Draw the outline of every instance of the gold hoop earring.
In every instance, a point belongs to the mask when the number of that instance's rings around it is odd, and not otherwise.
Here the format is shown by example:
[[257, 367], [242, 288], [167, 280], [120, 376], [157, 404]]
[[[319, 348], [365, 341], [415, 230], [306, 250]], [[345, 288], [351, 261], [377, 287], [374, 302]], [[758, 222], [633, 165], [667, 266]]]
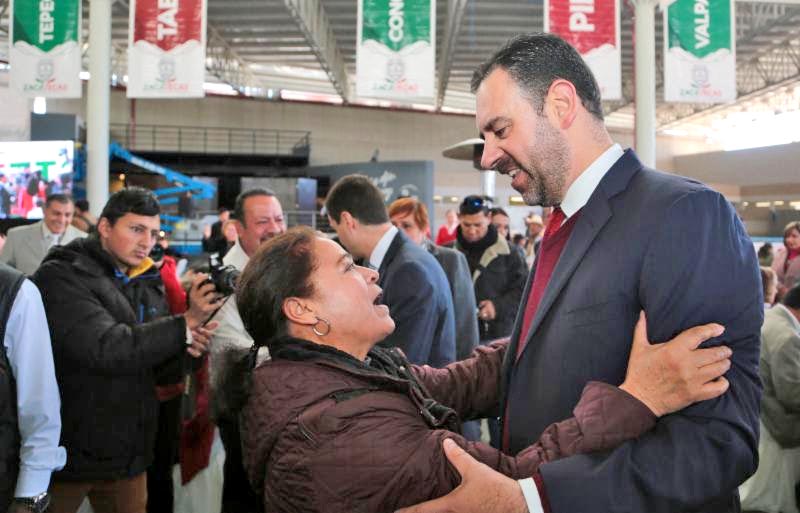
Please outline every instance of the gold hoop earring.
[[[330, 322], [322, 318], [317, 317], [317, 322], [312, 328], [313, 333], [320, 337], [323, 337], [329, 334], [331, 329], [331, 325]], [[326, 331], [321, 332], [317, 327], [321, 321], [326, 327]]]

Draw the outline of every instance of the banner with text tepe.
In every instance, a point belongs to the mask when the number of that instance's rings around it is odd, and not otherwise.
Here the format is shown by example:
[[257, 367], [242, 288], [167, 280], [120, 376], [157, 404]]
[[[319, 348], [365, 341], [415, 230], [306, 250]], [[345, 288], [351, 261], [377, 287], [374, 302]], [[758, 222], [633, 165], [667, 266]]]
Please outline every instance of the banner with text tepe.
[[80, 98], [82, 91], [80, 78], [81, 64], [81, 0], [12, 0], [11, 5], [10, 28], [10, 47], [11, 88], [29, 97]]
[[206, 33], [206, 0], [131, 0], [130, 5], [127, 96], [131, 98], [191, 98], [204, 96]]
[[620, 28], [619, 21], [619, 0], [544, 0], [544, 31], [557, 35], [575, 47], [592, 71], [598, 83], [603, 100], [619, 100], [622, 96]]

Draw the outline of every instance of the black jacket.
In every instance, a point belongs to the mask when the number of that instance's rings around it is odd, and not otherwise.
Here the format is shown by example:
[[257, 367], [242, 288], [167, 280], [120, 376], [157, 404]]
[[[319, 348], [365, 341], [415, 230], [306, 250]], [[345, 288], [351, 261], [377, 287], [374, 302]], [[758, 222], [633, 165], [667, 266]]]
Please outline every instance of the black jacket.
[[479, 332], [481, 343], [510, 336], [525, 287], [528, 270], [526, 262], [519, 252], [513, 250], [505, 239], [498, 237], [494, 227], [490, 226], [482, 245], [476, 243], [477, 249], [469, 248], [461, 236], [461, 227], [458, 228], [458, 239], [452, 243], [452, 247], [464, 253], [469, 263], [474, 285], [476, 303], [479, 305], [483, 300], [491, 300], [495, 306], [496, 316], [493, 321], [479, 321]]
[[381, 343], [384, 347], [401, 347], [410, 362], [419, 365], [427, 364], [435, 367], [443, 367], [455, 360], [456, 347], [453, 303], [447, 278], [442, 268], [435, 258], [423, 248], [410, 241], [402, 232], [398, 231], [387, 251], [378, 271], [380, 275], [378, 283], [383, 289], [383, 302], [389, 307], [391, 316], [396, 325], [396, 330]]
[[130, 278], [118, 271], [96, 237], [89, 237], [52, 250], [32, 278], [41, 290], [51, 334], [56, 374], [61, 393], [62, 413], [61, 443], [67, 450], [66, 469], [54, 475], [56, 479], [71, 480], [119, 479], [137, 475], [145, 471], [151, 461], [157, 424], [158, 404], [155, 392], [156, 374], [168, 372], [178, 378], [185, 349], [186, 327], [183, 317], [169, 316], [158, 270], [152, 267]]
[[6, 511], [13, 498], [19, 470], [20, 447], [21, 439], [18, 424], [16, 381], [5, 348], [5, 329], [17, 294], [24, 280], [24, 275], [18, 271], [4, 264], [0, 264], [0, 511]]

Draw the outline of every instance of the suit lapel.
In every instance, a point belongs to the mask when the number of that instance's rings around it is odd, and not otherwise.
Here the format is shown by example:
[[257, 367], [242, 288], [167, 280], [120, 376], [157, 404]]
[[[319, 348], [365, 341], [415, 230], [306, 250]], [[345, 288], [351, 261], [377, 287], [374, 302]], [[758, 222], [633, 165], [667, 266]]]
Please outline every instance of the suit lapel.
[[44, 256], [45, 252], [44, 245], [44, 239], [42, 233], [42, 222], [31, 224], [31, 228], [24, 233], [23, 241], [30, 251], [30, 260], [41, 260]]
[[558, 261], [540, 302], [528, 333], [518, 335], [528, 337], [522, 353], [527, 350], [531, 338], [536, 331], [597, 236], [613, 215], [609, 203], [611, 198], [625, 189], [633, 175], [642, 167], [632, 150], [627, 150], [608, 172], [593, 193], [588, 202], [581, 210], [580, 216]]

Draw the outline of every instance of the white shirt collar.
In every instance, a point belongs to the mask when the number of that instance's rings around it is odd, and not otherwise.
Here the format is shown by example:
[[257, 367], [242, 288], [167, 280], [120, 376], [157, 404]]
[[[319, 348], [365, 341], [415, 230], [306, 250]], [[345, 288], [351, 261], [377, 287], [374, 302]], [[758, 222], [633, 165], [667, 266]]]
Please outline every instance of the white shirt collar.
[[591, 196], [605, 175], [616, 162], [619, 158], [623, 156], [624, 152], [619, 144], [614, 144], [596, 159], [573, 183], [568, 189], [560, 206], [567, 219], [571, 217], [587, 204]]
[[239, 240], [237, 239], [236, 243], [232, 246], [228, 252], [223, 258], [223, 263], [226, 265], [231, 265], [238, 270], [242, 271], [249, 261], [249, 257], [240, 244]]
[[372, 268], [376, 270], [380, 269], [383, 260], [398, 230], [395, 226], [391, 226], [384, 234], [378, 242], [372, 252], [369, 259], [369, 263]]
[[791, 320], [793, 326], [796, 332], [800, 333], [800, 322], [793, 314], [790, 310], [780, 303], [776, 303], [773, 307], [773, 309], [778, 308], [783, 309], [787, 315]]
[[43, 236], [44, 240], [49, 242], [52, 241], [55, 243], [59, 242], [64, 233], [58, 234], [51, 232], [43, 220], [41, 223]]

